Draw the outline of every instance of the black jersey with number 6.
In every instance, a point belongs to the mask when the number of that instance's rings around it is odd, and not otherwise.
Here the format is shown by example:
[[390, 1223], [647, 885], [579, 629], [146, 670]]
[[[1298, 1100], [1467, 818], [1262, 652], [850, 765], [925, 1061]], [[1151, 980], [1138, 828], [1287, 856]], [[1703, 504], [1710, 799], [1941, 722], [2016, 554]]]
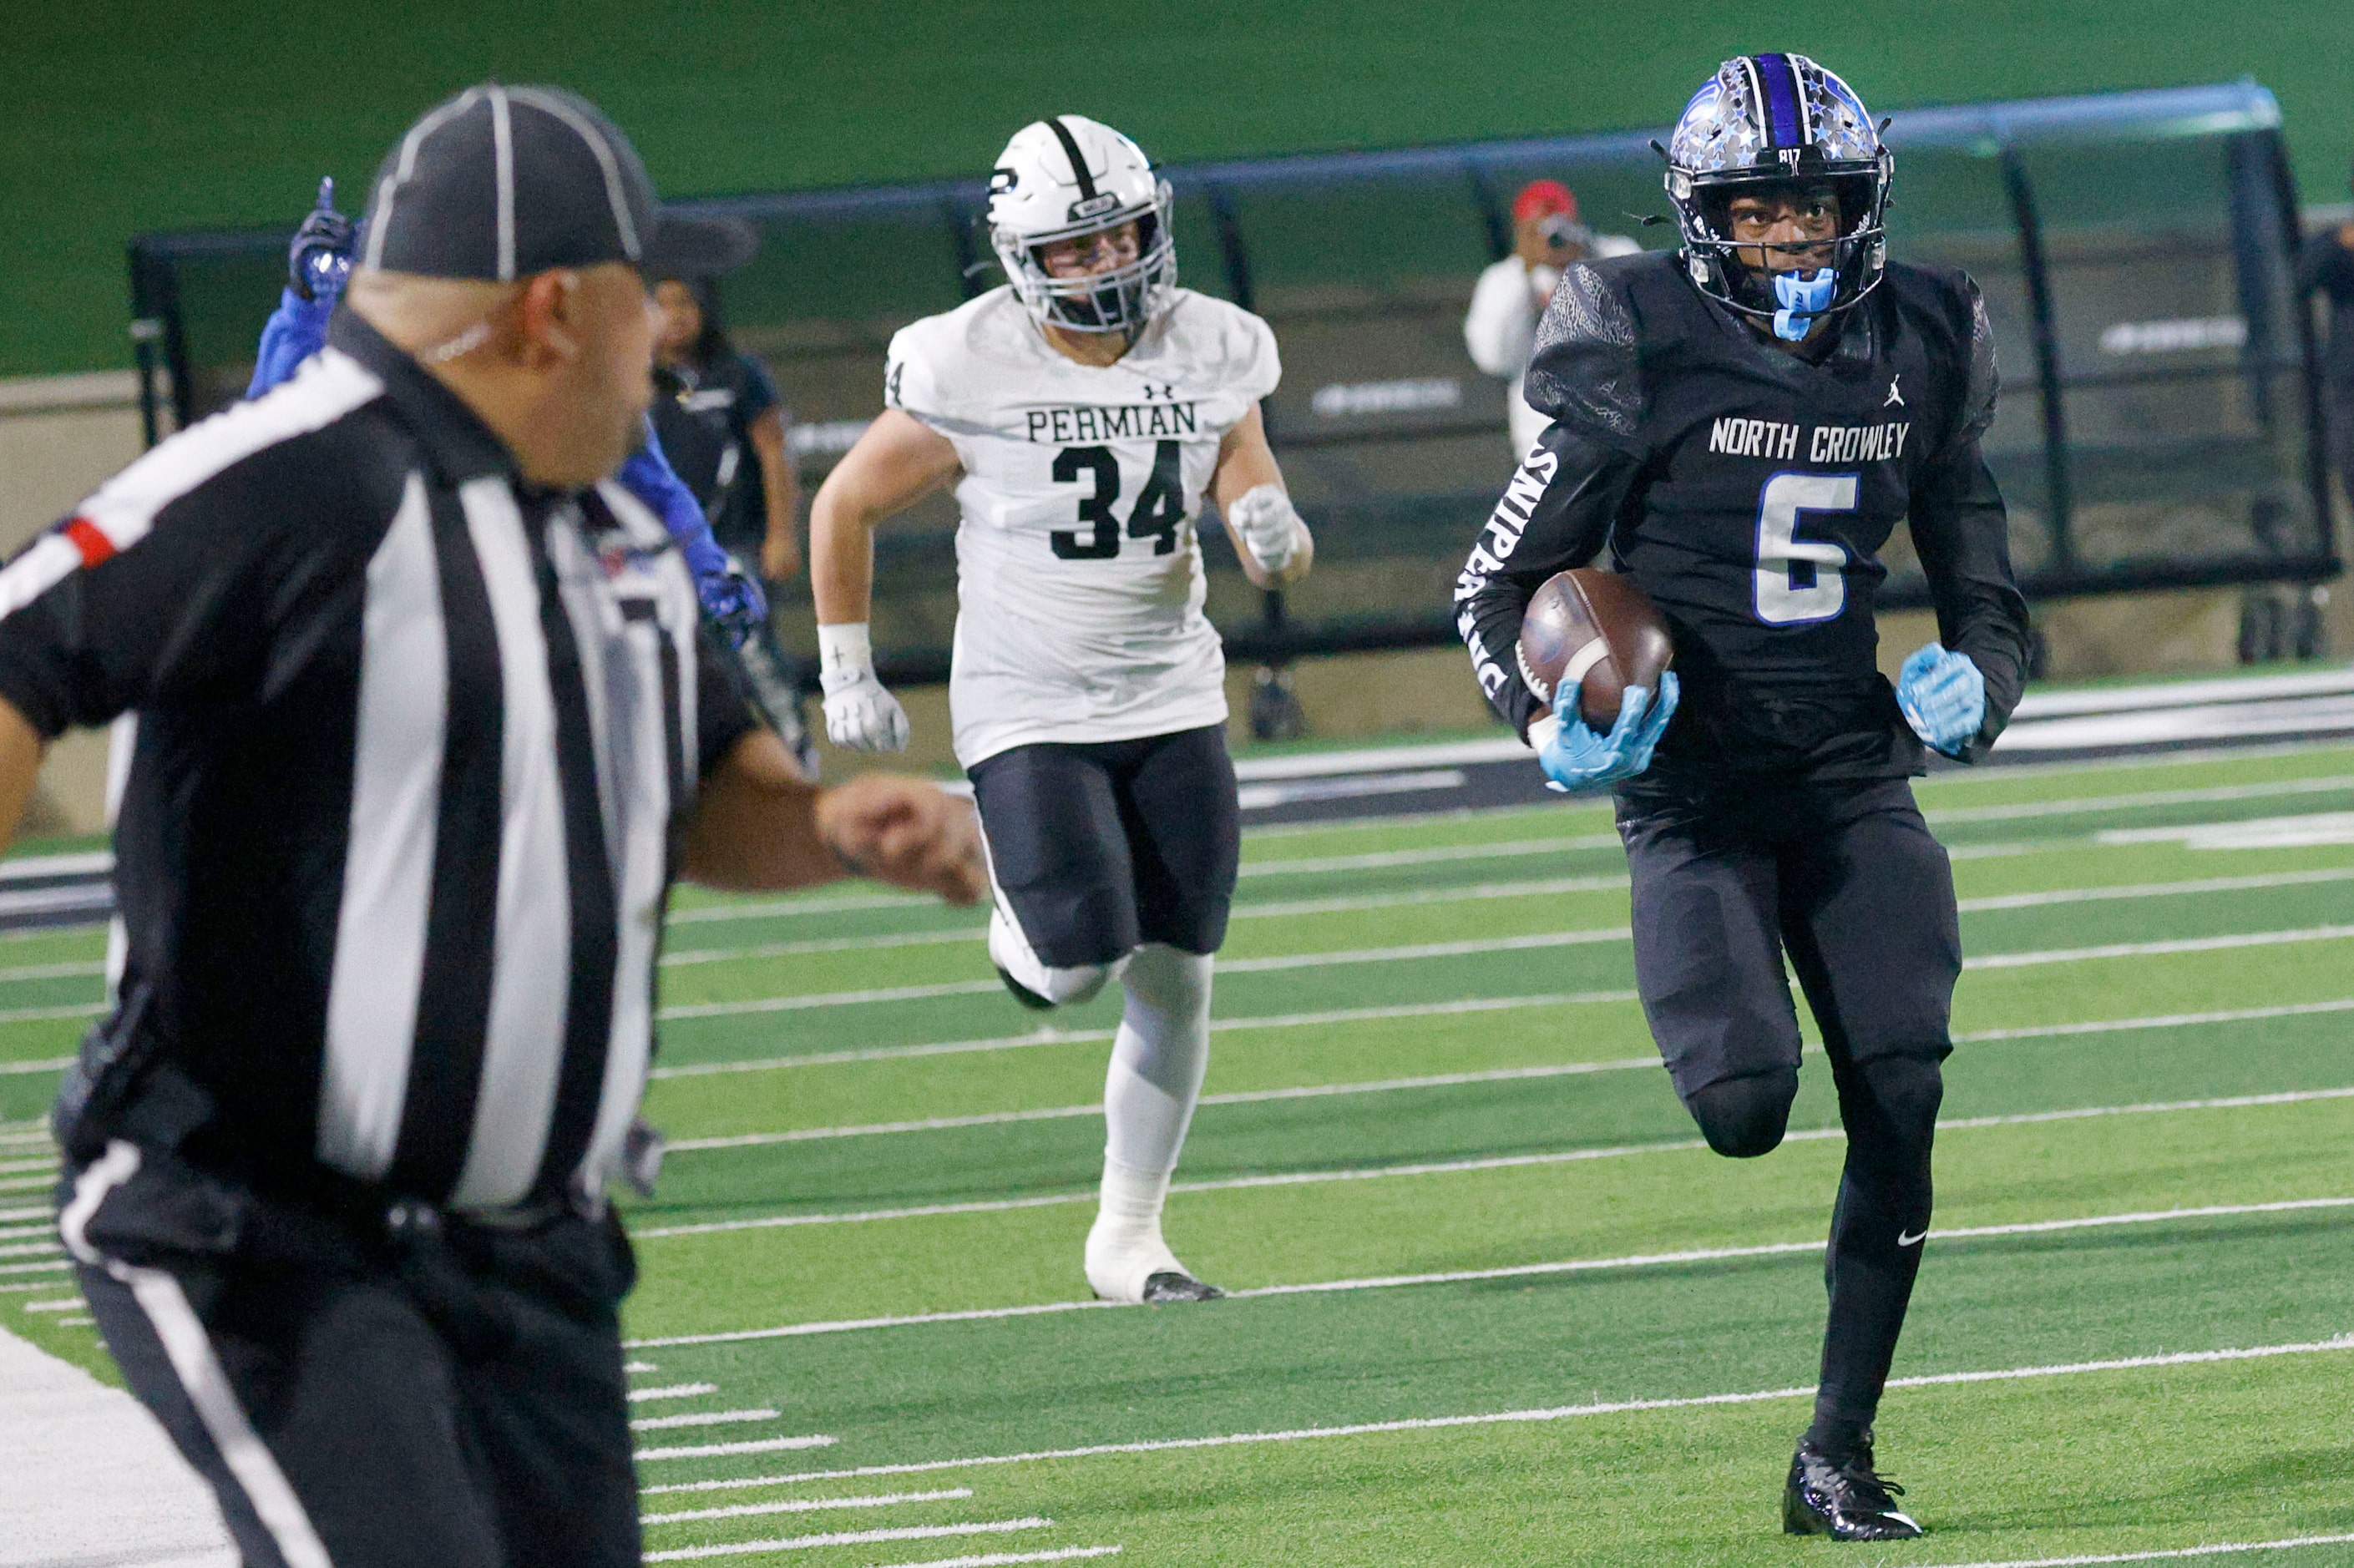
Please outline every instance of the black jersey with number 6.
[[1898, 524], [1908, 524], [1936, 607], [1941, 641], [1970, 656], [1987, 678], [1987, 717], [1967, 755], [1990, 746], [2018, 699], [2025, 664], [2026, 611], [2009, 563], [2004, 504], [1978, 449], [1995, 404], [1997, 371], [1985, 311], [1974, 283], [1956, 270], [1890, 263], [1882, 285], [1798, 355], [1777, 347], [1694, 289], [1671, 253], [1654, 253], [1575, 265], [1563, 278], [1541, 326], [1526, 396], [1554, 420], [1500, 499], [1457, 583], [1458, 622], [1491, 705], [1523, 732], [1540, 705], [1518, 676], [1512, 648], [1528, 598], [1548, 576], [1602, 556], [1642, 588], [1669, 621], [1683, 696], [1653, 765], [1660, 779], [1761, 771], [1863, 779], [1919, 772], [1923, 755], [1877, 668], [1872, 596], [1886, 574], [1878, 555]]

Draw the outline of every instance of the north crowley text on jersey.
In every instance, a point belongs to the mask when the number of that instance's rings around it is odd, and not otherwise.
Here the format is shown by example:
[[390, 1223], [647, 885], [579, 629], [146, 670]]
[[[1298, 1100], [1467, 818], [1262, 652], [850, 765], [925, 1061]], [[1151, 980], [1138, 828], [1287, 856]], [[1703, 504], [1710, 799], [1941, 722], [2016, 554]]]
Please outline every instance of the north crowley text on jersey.
[[1149, 439], [1190, 437], [1199, 434], [1196, 402], [1187, 401], [1119, 406], [1071, 406], [1026, 410], [1027, 439], [1030, 442], [1062, 445], [1130, 438]]
[[[1909, 433], [1909, 420], [1869, 425], [1813, 427], [1809, 438], [1803, 443], [1806, 461], [1816, 462], [1882, 461], [1901, 456]], [[1799, 424], [1741, 418], [1722, 418], [1712, 423], [1709, 446], [1710, 453], [1795, 461], [1802, 451]]]

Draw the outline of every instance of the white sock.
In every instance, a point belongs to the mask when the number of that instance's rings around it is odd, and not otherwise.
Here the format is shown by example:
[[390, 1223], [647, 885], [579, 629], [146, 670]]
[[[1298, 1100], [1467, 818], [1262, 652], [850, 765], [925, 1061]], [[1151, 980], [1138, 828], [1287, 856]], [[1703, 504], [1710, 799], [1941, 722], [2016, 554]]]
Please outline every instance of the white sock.
[[1086, 1263], [1089, 1281], [1099, 1296], [1117, 1300], [1140, 1301], [1145, 1281], [1153, 1273], [1184, 1270], [1161, 1237], [1161, 1217], [1169, 1183], [1200, 1092], [1207, 1062], [1212, 959], [1156, 944], [1139, 948], [1123, 976], [1127, 1004], [1112, 1053], [1106, 1083], [1107, 1150], [1098, 1214], [1087, 1240]]

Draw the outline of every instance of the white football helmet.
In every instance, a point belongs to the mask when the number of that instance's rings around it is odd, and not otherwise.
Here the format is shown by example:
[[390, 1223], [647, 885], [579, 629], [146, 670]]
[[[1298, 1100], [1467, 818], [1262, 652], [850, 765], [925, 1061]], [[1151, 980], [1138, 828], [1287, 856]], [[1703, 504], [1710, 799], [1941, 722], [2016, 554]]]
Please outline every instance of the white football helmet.
[[[1109, 127], [1078, 115], [1059, 115], [1023, 127], [1006, 146], [990, 180], [987, 214], [992, 245], [1013, 287], [1037, 322], [1076, 332], [1139, 334], [1164, 306], [1175, 286], [1172, 192], [1136, 143]], [[1061, 280], [1047, 273], [1038, 256], [1044, 244], [1108, 230], [1132, 221], [1138, 225], [1139, 259], [1112, 271]]]

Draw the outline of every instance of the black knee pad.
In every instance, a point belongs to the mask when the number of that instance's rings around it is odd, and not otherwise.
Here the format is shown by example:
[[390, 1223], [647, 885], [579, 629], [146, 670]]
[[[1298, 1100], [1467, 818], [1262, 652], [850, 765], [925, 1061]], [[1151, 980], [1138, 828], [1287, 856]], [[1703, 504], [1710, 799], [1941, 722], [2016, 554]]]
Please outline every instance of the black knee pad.
[[1712, 1151], [1732, 1158], [1754, 1158], [1772, 1151], [1783, 1139], [1799, 1077], [1794, 1067], [1722, 1080], [1691, 1093], [1685, 1101]]

